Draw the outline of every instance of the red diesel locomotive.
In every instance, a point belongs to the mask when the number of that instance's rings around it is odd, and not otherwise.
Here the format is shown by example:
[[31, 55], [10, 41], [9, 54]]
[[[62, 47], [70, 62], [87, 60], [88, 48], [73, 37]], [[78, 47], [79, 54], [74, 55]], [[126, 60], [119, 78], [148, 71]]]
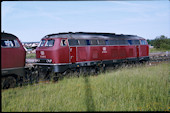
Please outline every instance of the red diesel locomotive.
[[100, 67], [104, 67], [111, 64], [117, 64], [127, 62], [141, 62], [148, 61], [149, 59], [149, 47], [147, 42], [144, 38], [134, 35], [128, 35], [109, 33], [104, 33], [82, 32], [76, 32], [74, 33], [70, 32], [68, 33], [62, 33], [46, 35], [41, 41], [39, 45], [36, 49], [36, 55], [37, 61], [36, 65], [38, 66], [39, 72], [42, 74], [40, 75], [45, 74], [44, 77], [50, 72], [57, 73], [64, 73], [68, 71], [69, 70], [79, 70], [83, 68], [87, 71], [86, 69], [90, 67], [90, 69], [100, 70]]
[[26, 52], [18, 38], [12, 34], [6, 33], [1, 33], [1, 84], [2, 88], [4, 87], [8, 88], [9, 87], [14, 87], [16, 84], [20, 79], [21, 76], [22, 78], [25, 74], [25, 64]]
[[112, 33], [108, 33], [78, 32], [73, 33], [69, 32], [70, 33], [62, 33], [46, 35], [41, 41], [39, 45], [36, 49], [36, 56], [37, 62], [31, 67], [25, 67], [26, 52], [24, 48], [18, 38], [12, 34], [6, 33], [1, 33], [1, 87], [4, 88], [14, 87], [18, 84], [21, 84], [26, 82], [31, 83], [35, 80], [36, 84], [39, 80], [43, 79], [47, 80], [51, 79], [55, 81], [61, 76], [66, 75], [71, 72], [76, 72], [85, 74], [96, 73], [108, 66], [115, 65], [123, 63], [127, 63], [144, 62], [149, 60], [149, 48], [147, 42], [144, 38], [133, 35], [120, 35]]

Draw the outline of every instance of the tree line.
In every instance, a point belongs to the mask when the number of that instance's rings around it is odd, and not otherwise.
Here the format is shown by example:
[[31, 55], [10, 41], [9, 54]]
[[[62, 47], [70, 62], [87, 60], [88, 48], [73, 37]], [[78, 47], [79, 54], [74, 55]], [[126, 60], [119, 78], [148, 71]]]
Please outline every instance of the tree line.
[[154, 38], [156, 39], [151, 40], [147, 39], [148, 44], [154, 46], [154, 48], [158, 49], [169, 50], [170, 50], [170, 38], [165, 37], [167, 36], [162, 35], [161, 36]]

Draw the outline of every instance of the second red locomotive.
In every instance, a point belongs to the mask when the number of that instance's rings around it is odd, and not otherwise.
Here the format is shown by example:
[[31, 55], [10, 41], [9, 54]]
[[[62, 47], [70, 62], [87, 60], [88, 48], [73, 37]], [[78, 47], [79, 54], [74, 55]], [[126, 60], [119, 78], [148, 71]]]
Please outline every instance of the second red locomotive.
[[26, 52], [19, 39], [14, 35], [9, 33], [3, 33], [5, 32], [1, 33], [1, 87], [4, 88], [15, 87], [15, 86], [21, 79], [21, 78], [25, 76], [25, 64]]
[[37, 62], [36, 64], [39, 68], [39, 72], [45, 73], [49, 72], [58, 73], [63, 73], [68, 70], [75, 70], [80, 67], [90, 67], [94, 68], [99, 67], [104, 67], [111, 64], [114, 64], [126, 62], [141, 62], [148, 61], [149, 59], [149, 47], [147, 42], [144, 38], [134, 35], [128, 35], [109, 33], [104, 33], [82, 32], [76, 32], [74, 33], [71, 32], [67, 33], [62, 33], [46, 35], [41, 41], [39, 45], [36, 49], [36, 54]]

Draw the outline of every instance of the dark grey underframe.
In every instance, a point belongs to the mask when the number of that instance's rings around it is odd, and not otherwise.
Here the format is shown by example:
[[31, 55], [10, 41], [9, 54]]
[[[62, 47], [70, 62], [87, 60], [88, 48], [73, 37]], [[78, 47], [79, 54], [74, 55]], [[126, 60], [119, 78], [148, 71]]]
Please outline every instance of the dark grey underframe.
[[25, 67], [18, 67], [20, 68], [17, 67], [15, 68], [11, 68], [1, 69], [1, 77], [9, 75], [17, 75], [24, 76], [25, 74]]

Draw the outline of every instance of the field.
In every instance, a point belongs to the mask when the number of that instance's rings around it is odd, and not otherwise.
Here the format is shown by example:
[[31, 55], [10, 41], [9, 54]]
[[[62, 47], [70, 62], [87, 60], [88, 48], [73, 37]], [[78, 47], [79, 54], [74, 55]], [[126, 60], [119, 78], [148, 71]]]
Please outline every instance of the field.
[[170, 108], [168, 94], [169, 94], [170, 68], [170, 63], [163, 63], [153, 66], [144, 66], [130, 67], [115, 69], [108, 71], [97, 76], [92, 76], [82, 77], [84, 76], [76, 77], [68, 77], [61, 80], [56, 83], [42, 83], [5, 90], [1, 90], [1, 107], [3, 112], [16, 111], [34, 111], [32, 112], [39, 111], [85, 111], [169, 111]]
[[159, 52], [165, 52], [170, 50], [162, 49], [150, 48], [149, 47], [149, 51], [150, 53]]

